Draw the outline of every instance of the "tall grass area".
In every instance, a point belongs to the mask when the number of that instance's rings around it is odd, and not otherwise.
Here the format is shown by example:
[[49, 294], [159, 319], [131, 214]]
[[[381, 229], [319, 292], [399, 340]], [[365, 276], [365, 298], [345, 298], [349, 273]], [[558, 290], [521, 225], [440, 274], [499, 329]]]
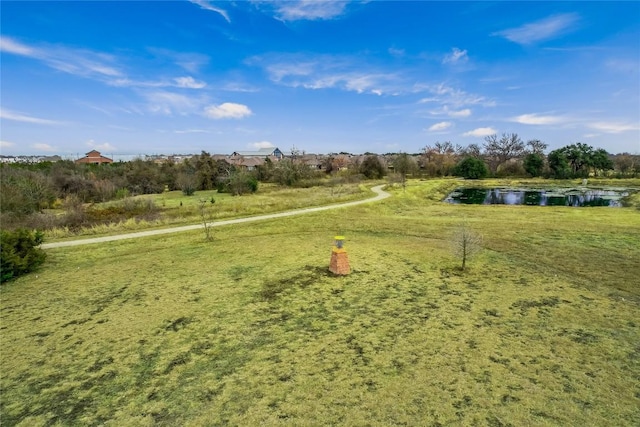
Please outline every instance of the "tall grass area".
[[[406, 191], [393, 189], [394, 197], [375, 204], [216, 229], [213, 242], [206, 242], [202, 231], [50, 250], [47, 264], [37, 272], [1, 288], [1, 412], [3, 425], [40, 426], [86, 425], [187, 426], [237, 425], [312, 426], [324, 425], [385, 426], [400, 425], [531, 426], [637, 426], [640, 420], [640, 212], [635, 208], [581, 208], [450, 205], [439, 202], [458, 182], [452, 180], [409, 181]], [[461, 273], [451, 251], [451, 237], [462, 220], [483, 238], [483, 250]], [[328, 271], [332, 237], [344, 234], [353, 274], [334, 278]]]
[[[193, 196], [186, 196], [180, 191], [173, 191], [160, 194], [146, 195], [132, 197], [129, 204], [151, 204], [157, 212], [154, 220], [136, 218], [84, 227], [79, 230], [73, 230], [68, 227], [63, 227], [47, 230], [46, 235], [49, 241], [56, 239], [73, 238], [79, 235], [106, 235], [152, 228], [198, 223], [203, 220], [201, 206], [204, 202], [204, 214], [208, 221], [255, 215], [363, 199], [374, 196], [367, 186], [355, 183], [343, 183], [305, 188], [285, 188], [270, 184], [262, 184], [258, 193], [235, 196], [228, 193], [219, 193], [215, 190], [197, 191]], [[116, 206], [122, 206], [123, 200], [97, 204], [92, 206], [99, 216], [100, 212], [108, 213]]]

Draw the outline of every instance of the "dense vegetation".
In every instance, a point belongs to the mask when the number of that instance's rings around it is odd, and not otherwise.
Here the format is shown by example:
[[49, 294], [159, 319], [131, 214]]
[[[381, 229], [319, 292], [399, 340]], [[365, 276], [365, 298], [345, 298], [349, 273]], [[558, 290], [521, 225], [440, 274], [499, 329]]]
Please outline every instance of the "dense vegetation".
[[[291, 156], [281, 161], [266, 161], [251, 170], [231, 164], [206, 152], [179, 163], [169, 161], [159, 164], [139, 159], [133, 161], [101, 165], [76, 164], [70, 161], [1, 165], [0, 170], [0, 217], [3, 229], [23, 227], [49, 230], [55, 228], [77, 229], [95, 224], [123, 221], [133, 218], [142, 219], [157, 218], [160, 209], [151, 202], [130, 202], [128, 196], [160, 193], [179, 190], [188, 197], [207, 190], [238, 195], [257, 192], [260, 184], [270, 183], [286, 187], [331, 186], [360, 179], [380, 179], [387, 175], [402, 184], [410, 177], [462, 176], [466, 178], [539, 176], [562, 179], [593, 176], [631, 177], [640, 176], [640, 156], [627, 154], [611, 155], [604, 150], [579, 143], [569, 145], [544, 155], [547, 145], [538, 140], [523, 142], [516, 133], [488, 136], [482, 147], [474, 144], [462, 147], [446, 142], [425, 147], [421, 154], [395, 153], [380, 156], [370, 153], [360, 157], [343, 154], [325, 156], [322, 164], [311, 166], [300, 152], [293, 151]], [[112, 200], [120, 201], [103, 209], [99, 204]]]

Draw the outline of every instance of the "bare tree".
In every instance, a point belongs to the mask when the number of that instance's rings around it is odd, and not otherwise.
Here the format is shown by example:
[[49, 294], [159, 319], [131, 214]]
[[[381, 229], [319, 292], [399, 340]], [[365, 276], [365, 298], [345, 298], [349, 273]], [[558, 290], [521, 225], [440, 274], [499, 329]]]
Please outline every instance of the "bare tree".
[[[205, 237], [208, 242], [213, 240], [211, 229], [212, 226], [210, 222], [211, 217], [207, 205], [208, 201], [205, 199], [199, 199], [199, 209], [203, 226], [205, 233]], [[215, 203], [215, 199], [211, 198], [210, 202], [211, 204]]]
[[543, 155], [548, 146], [547, 144], [537, 139], [535, 139], [527, 141], [526, 145], [528, 146], [528, 151], [533, 154], [536, 154]]
[[493, 172], [496, 172], [499, 166], [511, 159], [521, 157], [525, 152], [525, 147], [523, 142], [516, 133], [503, 133], [500, 139], [498, 139], [496, 134], [485, 137], [484, 147], [488, 162]]
[[464, 221], [459, 224], [453, 235], [452, 246], [454, 254], [461, 262], [461, 271], [465, 270], [467, 261], [479, 252], [482, 248], [481, 244], [482, 240], [480, 235], [471, 230], [467, 223]]

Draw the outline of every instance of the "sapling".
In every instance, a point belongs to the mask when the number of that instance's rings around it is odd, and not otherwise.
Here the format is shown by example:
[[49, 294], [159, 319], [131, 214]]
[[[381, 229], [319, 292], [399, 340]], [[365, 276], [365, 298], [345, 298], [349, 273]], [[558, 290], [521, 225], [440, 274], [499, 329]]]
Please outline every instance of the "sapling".
[[475, 255], [482, 249], [481, 245], [482, 241], [481, 236], [472, 230], [464, 220], [458, 226], [453, 235], [452, 244], [453, 251], [455, 255], [461, 262], [461, 271], [465, 270], [467, 261], [471, 259]]

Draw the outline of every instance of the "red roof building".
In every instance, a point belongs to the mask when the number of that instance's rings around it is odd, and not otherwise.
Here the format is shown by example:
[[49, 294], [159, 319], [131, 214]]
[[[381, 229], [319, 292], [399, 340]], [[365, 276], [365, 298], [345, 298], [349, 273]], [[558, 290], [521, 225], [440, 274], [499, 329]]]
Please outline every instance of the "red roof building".
[[101, 153], [95, 150], [89, 151], [91, 152], [86, 153], [85, 157], [79, 159], [75, 161], [75, 163], [94, 164], [112, 163], [113, 161], [112, 159], [102, 156]]

